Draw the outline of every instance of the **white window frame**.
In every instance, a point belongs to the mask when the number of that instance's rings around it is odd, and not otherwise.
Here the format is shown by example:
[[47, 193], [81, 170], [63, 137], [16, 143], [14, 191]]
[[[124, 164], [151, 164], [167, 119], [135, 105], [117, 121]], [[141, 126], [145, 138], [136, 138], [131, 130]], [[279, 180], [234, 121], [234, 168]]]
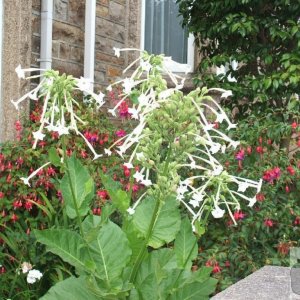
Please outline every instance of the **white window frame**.
[[[192, 73], [194, 70], [195, 58], [194, 51], [195, 53], [194, 39], [194, 35], [190, 33], [188, 38], [187, 45], [187, 63], [183, 64], [176, 62], [172, 60], [167, 66], [172, 72], [179, 73]], [[141, 50], [145, 50], [145, 26], [146, 0], [145, 0], [141, 0], [141, 31], [140, 44], [140, 48]], [[153, 0], [147, 0], [148, 1], [155, 1]]]

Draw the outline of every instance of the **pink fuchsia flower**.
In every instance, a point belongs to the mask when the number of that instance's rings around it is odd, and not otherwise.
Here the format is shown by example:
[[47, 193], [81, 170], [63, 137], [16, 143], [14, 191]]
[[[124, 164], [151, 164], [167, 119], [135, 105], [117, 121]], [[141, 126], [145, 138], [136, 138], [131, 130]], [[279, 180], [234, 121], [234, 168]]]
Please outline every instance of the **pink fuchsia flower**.
[[274, 225], [274, 221], [270, 219], [266, 219], [264, 222], [264, 225], [268, 227], [273, 227]]
[[115, 132], [115, 133], [117, 137], [124, 137], [126, 135], [126, 131], [122, 129], [118, 130]]
[[257, 194], [256, 195], [256, 200], [261, 202], [265, 200], [265, 197], [263, 193], [259, 193]]
[[108, 199], [108, 194], [106, 190], [98, 190], [97, 192], [97, 196], [104, 200], [107, 199]]
[[300, 216], [297, 216], [294, 221], [294, 225], [300, 225]]
[[245, 152], [244, 149], [242, 149], [236, 153], [235, 158], [240, 161], [240, 160], [244, 160], [245, 156]]
[[293, 122], [291, 125], [292, 129], [296, 129], [298, 126], [297, 122]]
[[238, 220], [245, 219], [243, 218], [247, 215], [245, 214], [240, 210], [236, 211], [235, 211], [233, 215], [233, 216], [235, 220]]
[[281, 175], [281, 171], [279, 167], [275, 167], [275, 168], [265, 171], [263, 175], [263, 180], [264, 180], [272, 184], [274, 180], [278, 180], [279, 179]]

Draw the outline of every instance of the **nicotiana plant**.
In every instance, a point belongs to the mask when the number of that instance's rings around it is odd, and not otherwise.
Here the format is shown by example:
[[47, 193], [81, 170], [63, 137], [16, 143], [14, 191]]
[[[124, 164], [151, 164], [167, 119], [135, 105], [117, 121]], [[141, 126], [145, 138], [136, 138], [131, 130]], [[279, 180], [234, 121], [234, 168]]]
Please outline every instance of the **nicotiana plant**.
[[[101, 154], [97, 154], [92, 146], [78, 130], [76, 124], [79, 120], [73, 107], [78, 104], [71, 95], [76, 88], [89, 93], [102, 106], [104, 94], [96, 95], [88, 90], [85, 80], [59, 74], [53, 71], [46, 71], [40, 85], [18, 101], [13, 102], [16, 106], [28, 96], [33, 99], [32, 94], [44, 99], [44, 106], [40, 128], [35, 135], [36, 140], [43, 138], [42, 129], [58, 131], [62, 138], [62, 149], [49, 153], [49, 163], [64, 170], [65, 174], [60, 183], [67, 216], [77, 220], [78, 228], [66, 229], [55, 228], [34, 232], [38, 242], [46, 245], [48, 249], [76, 268], [75, 275], [53, 286], [42, 299], [65, 299], [76, 295], [76, 299], [205, 299], [214, 291], [216, 281], [210, 277], [211, 268], [202, 268], [192, 273], [192, 262], [197, 256], [197, 236], [203, 234], [209, 217], [221, 218], [227, 210], [235, 223], [232, 210], [240, 210], [240, 199], [248, 201], [250, 207], [255, 203], [255, 194], [260, 191], [262, 183], [228, 174], [217, 157], [231, 147], [235, 148], [240, 144], [215, 127], [214, 120], [227, 123], [227, 131], [235, 127], [215, 100], [208, 95], [209, 89], [196, 89], [185, 96], [182, 90], [185, 79], [174, 74], [166, 67], [170, 58], [142, 53], [125, 71], [138, 63], [137, 67], [130, 77], [121, 80], [109, 86], [108, 91], [117, 86], [122, 88], [121, 99], [109, 112], [114, 116], [122, 104], [129, 99], [133, 105], [128, 110], [135, 126], [131, 132], [121, 137]], [[110, 195], [111, 202], [103, 207], [101, 217], [89, 215], [89, 205], [94, 196], [94, 182], [87, 170], [75, 156], [67, 157], [66, 152], [66, 135], [73, 131], [83, 137], [97, 160], [102, 155], [109, 155], [114, 151], [124, 158], [124, 165], [131, 173], [130, 189], [128, 193], [118, 188], [117, 184], [106, 175], [100, 173], [101, 181]], [[136, 181], [146, 187], [136, 201], [132, 197], [132, 187]], [[27, 183], [37, 174], [37, 170], [21, 180]], [[231, 91], [219, 90], [224, 98], [229, 96]], [[165, 76], [169, 78], [173, 86], [169, 89]], [[115, 49], [115, 53], [118, 57], [123, 49]], [[21, 67], [16, 70], [23, 76]]]

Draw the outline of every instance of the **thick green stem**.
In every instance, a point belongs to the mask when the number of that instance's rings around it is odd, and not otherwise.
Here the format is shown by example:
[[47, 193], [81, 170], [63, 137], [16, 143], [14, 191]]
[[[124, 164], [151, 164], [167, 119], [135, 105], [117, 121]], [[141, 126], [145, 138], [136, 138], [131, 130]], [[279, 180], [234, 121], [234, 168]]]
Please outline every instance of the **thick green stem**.
[[[150, 238], [152, 234], [159, 210], [161, 202], [161, 197], [157, 197], [155, 205], [151, 219], [145, 239], [145, 241], [142, 246], [140, 250], [132, 270], [130, 275], [129, 282], [134, 282], [135, 279], [140, 266], [147, 250], [147, 246], [149, 242]], [[169, 163], [170, 163], [171, 147], [169, 146], [168, 152], [167, 152], [165, 164], [163, 172], [163, 176], [167, 175]]]

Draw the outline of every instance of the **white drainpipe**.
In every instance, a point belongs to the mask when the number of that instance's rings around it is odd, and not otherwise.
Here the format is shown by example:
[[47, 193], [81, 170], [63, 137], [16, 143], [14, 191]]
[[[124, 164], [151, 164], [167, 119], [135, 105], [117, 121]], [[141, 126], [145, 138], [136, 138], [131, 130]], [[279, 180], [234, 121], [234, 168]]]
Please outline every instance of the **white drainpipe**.
[[94, 82], [94, 65], [95, 57], [94, 59], [95, 53], [95, 32], [96, 10], [96, 0], [86, 0], [85, 13], [85, 33], [84, 56], [84, 77], [89, 80], [90, 84], [90, 89], [93, 90]]
[[52, 26], [53, 20], [52, 22], [53, 16], [53, 0], [42, 0], [41, 3], [41, 39], [40, 58], [39, 60], [41, 69], [51, 69], [52, 57]]

